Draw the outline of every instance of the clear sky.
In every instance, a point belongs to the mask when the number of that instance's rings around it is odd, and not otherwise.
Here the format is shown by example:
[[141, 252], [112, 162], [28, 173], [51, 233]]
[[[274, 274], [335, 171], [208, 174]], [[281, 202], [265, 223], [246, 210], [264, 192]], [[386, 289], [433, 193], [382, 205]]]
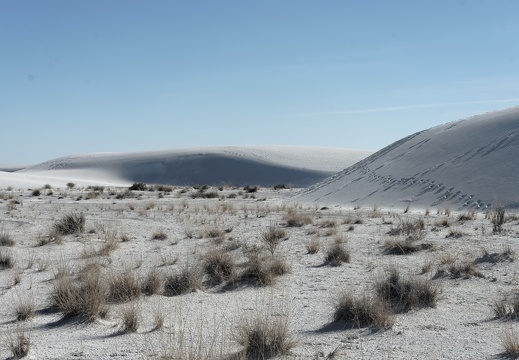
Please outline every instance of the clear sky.
[[0, 0], [0, 164], [30, 164], [77, 153], [115, 151], [139, 151], [198, 146], [264, 144], [303, 145], [377, 150], [413, 132], [468, 116], [519, 104], [519, 0], [358, 1], [338, 0], [184, 1], [72, 0]]

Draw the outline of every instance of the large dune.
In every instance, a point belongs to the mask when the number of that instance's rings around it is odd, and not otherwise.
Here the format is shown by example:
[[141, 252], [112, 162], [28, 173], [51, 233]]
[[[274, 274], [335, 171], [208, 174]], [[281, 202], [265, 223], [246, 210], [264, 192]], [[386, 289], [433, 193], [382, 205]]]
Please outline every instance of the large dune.
[[0, 172], [0, 186], [35, 187], [50, 184], [54, 186], [64, 186], [68, 182], [74, 182], [79, 185], [97, 184], [102, 185], [125, 186], [134, 182], [179, 185], [207, 184], [212, 185], [252, 185], [271, 186], [278, 183], [290, 184], [297, 187], [308, 186], [329, 176], [357, 162], [372, 153], [367, 151], [327, 148], [288, 146], [227, 146], [168, 150], [151, 152], [125, 153], [98, 153], [64, 157], [52, 160], [11, 173]]
[[424, 206], [452, 206], [458, 208], [469, 207], [486, 208], [493, 205], [500, 205], [512, 208], [519, 207], [519, 107], [514, 107], [453, 122], [416, 133], [392, 144], [360, 162], [310, 187], [298, 196], [298, 200], [309, 201], [328, 205], [354, 203], [368, 205], [398, 206], [408, 203]]

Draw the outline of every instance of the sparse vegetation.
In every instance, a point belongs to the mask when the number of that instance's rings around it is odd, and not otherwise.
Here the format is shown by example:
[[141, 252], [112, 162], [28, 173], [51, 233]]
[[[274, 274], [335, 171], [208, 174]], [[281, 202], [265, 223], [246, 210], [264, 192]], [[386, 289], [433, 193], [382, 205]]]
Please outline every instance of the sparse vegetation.
[[494, 233], [498, 233], [502, 232], [502, 225], [504, 224], [505, 220], [505, 208], [503, 207], [497, 207], [492, 211], [491, 216], [491, 222], [493, 225], [493, 231]]
[[344, 263], [349, 263], [351, 258], [349, 251], [345, 248], [343, 244], [337, 243], [327, 249], [325, 259], [325, 264], [332, 266], [340, 266]]
[[164, 287], [164, 296], [176, 296], [180, 295], [200, 289], [203, 287], [203, 273], [201, 267], [197, 264], [192, 264], [187, 263], [183, 267], [180, 272], [180, 273], [169, 275], [166, 279]]
[[286, 238], [287, 234], [285, 230], [278, 228], [274, 226], [270, 226], [268, 229], [261, 234], [261, 240], [266, 248], [271, 254], [273, 256], [276, 250], [282, 239]]
[[9, 269], [13, 267], [14, 267], [14, 260], [10, 251], [0, 248], [0, 270]]
[[352, 327], [370, 327], [387, 328], [392, 326], [393, 322], [393, 314], [384, 303], [377, 299], [365, 295], [361, 297], [355, 297], [348, 291], [342, 291], [335, 300], [334, 307], [333, 322], [340, 322], [348, 324]]
[[67, 235], [81, 233], [84, 231], [85, 225], [85, 216], [82, 214], [67, 214], [59, 220], [54, 223], [53, 229], [57, 234], [62, 235]]
[[131, 185], [128, 189], [128, 190], [133, 191], [146, 191], [148, 190], [148, 186], [145, 183], [139, 182]]

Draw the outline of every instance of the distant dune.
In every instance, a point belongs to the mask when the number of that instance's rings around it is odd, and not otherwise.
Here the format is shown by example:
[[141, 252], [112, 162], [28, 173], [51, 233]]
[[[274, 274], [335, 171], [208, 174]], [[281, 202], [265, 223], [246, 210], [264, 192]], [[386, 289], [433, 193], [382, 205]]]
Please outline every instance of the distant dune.
[[296, 187], [305, 187], [321, 180], [369, 156], [373, 152], [345, 149], [289, 146], [228, 146], [226, 147], [214, 147], [179, 149], [150, 152], [122, 153], [96, 153], [58, 158], [11, 173], [0, 172], [0, 186], [35, 187], [50, 184], [54, 186], [64, 186], [68, 182], [74, 182], [80, 185], [96, 184], [101, 185], [126, 186], [134, 182], [143, 182], [153, 184], [189, 185], [199, 184], [220, 185], [225, 184], [241, 186], [246, 185], [272, 186], [279, 183], [290, 184]]
[[298, 201], [308, 201], [328, 205], [354, 203], [366, 205], [404, 205], [409, 203], [421, 206], [452, 206], [456, 208], [470, 207], [485, 208], [497, 204], [511, 208], [519, 208], [519, 106], [453, 122], [414, 134], [392, 144], [360, 162], [310, 187], [297, 197]]

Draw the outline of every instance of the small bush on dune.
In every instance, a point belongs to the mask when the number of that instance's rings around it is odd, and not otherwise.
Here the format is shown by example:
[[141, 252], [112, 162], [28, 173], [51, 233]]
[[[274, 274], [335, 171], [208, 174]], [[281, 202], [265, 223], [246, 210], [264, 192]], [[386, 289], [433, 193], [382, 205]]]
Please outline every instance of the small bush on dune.
[[306, 249], [309, 255], [310, 254], [315, 254], [319, 252], [320, 248], [320, 242], [318, 238], [315, 238], [311, 240], [306, 244]]
[[53, 291], [51, 295], [52, 305], [67, 318], [75, 317], [82, 320], [88, 321], [92, 321], [99, 317], [103, 317], [107, 314], [108, 308], [106, 304], [106, 294], [101, 277], [98, 271], [89, 271], [84, 273], [79, 281], [75, 281], [68, 277], [60, 278], [55, 281]]
[[504, 351], [503, 356], [510, 359], [515, 359], [519, 358], [519, 337], [515, 331], [511, 329], [507, 329], [499, 334], [499, 338]]
[[17, 323], [16, 333], [14, 337], [11, 335], [7, 337], [7, 347], [11, 354], [13, 359], [20, 359], [28, 355], [31, 343], [29, 334], [26, 332], [25, 327], [21, 324]]
[[290, 267], [284, 259], [278, 256], [271, 256], [263, 257], [258, 255], [250, 257], [243, 272], [240, 274], [239, 281], [243, 283], [250, 283], [257, 286], [268, 286], [273, 285], [277, 276], [280, 276], [290, 272]]
[[197, 264], [192, 265], [186, 264], [182, 269], [180, 273], [168, 276], [165, 282], [164, 286], [164, 290], [163, 294], [166, 296], [176, 296], [195, 291], [199, 289], [203, 288], [203, 273], [201, 267]]
[[325, 264], [332, 266], [340, 266], [344, 263], [349, 263], [351, 257], [349, 251], [345, 248], [343, 244], [337, 243], [330, 247], [326, 252], [325, 260]]
[[497, 318], [505, 320], [515, 320], [519, 319], [519, 296], [514, 295], [512, 296], [504, 296], [499, 299], [494, 301], [491, 305], [492, 310], [493, 310], [496, 317]]
[[261, 240], [264, 245], [271, 254], [274, 255], [274, 253], [281, 241], [288, 236], [285, 230], [272, 226], [271, 225], [268, 229], [261, 234]]
[[85, 225], [85, 216], [82, 214], [68, 214], [59, 220], [54, 223], [53, 228], [54, 232], [61, 235], [67, 235], [81, 233], [84, 231]]
[[261, 359], [266, 359], [281, 355], [286, 355], [295, 345], [289, 330], [288, 321], [285, 317], [259, 316], [252, 320], [245, 321], [238, 326], [238, 331], [236, 337], [236, 341], [244, 348], [243, 352], [246, 358]]
[[14, 264], [14, 260], [10, 251], [4, 250], [0, 248], [0, 270], [13, 268]]
[[502, 225], [504, 224], [505, 220], [505, 208], [503, 207], [497, 207], [491, 214], [491, 222], [493, 225], [493, 232], [496, 233], [500, 233], [502, 230]]
[[147, 295], [159, 294], [161, 290], [162, 286], [162, 278], [160, 274], [154, 266], [148, 272], [143, 280], [142, 285], [142, 292]]
[[387, 328], [392, 326], [393, 322], [393, 317], [392, 313], [383, 302], [377, 299], [373, 299], [365, 295], [359, 298], [352, 296], [350, 292], [342, 291], [335, 301], [333, 319], [334, 322], [350, 323], [354, 327], [359, 327], [359, 328], [372, 326], [382, 328]]
[[137, 331], [141, 316], [140, 315], [140, 309], [136, 303], [132, 302], [122, 308], [121, 312], [122, 322], [122, 326], [121, 330], [125, 333], [132, 333]]
[[117, 303], [121, 303], [130, 301], [138, 298], [141, 292], [141, 285], [139, 280], [129, 267], [125, 267], [121, 272], [117, 273], [111, 272], [106, 280], [108, 287], [107, 300], [111, 302]]
[[141, 182], [139, 182], [131, 185], [128, 190], [133, 191], [147, 191], [148, 188], [146, 184]]
[[311, 224], [313, 222], [311, 218], [311, 217], [297, 213], [294, 209], [288, 209], [286, 216], [285, 214], [285, 219], [287, 223], [287, 227], [301, 227], [305, 225]]
[[409, 238], [405, 239], [401, 239], [397, 240], [391, 239], [386, 240], [383, 245], [383, 253], [391, 255], [400, 255], [409, 254], [415, 252], [432, 248], [432, 245], [427, 243], [420, 243], [418, 244]]
[[234, 261], [232, 256], [226, 253], [216, 249], [212, 249], [204, 256], [203, 263], [203, 268], [205, 273], [211, 281], [218, 283], [231, 280], [231, 279], [235, 278], [236, 273], [236, 269]]
[[441, 291], [439, 287], [431, 281], [418, 278], [411, 278], [403, 279], [396, 268], [391, 268], [388, 272], [386, 277], [376, 282], [375, 287], [375, 291], [379, 300], [384, 302], [390, 308], [396, 312], [406, 312], [414, 308], [427, 307], [435, 307]]
[[15, 243], [13, 239], [11, 234], [5, 230], [4, 229], [0, 229], [0, 246], [13, 246]]

